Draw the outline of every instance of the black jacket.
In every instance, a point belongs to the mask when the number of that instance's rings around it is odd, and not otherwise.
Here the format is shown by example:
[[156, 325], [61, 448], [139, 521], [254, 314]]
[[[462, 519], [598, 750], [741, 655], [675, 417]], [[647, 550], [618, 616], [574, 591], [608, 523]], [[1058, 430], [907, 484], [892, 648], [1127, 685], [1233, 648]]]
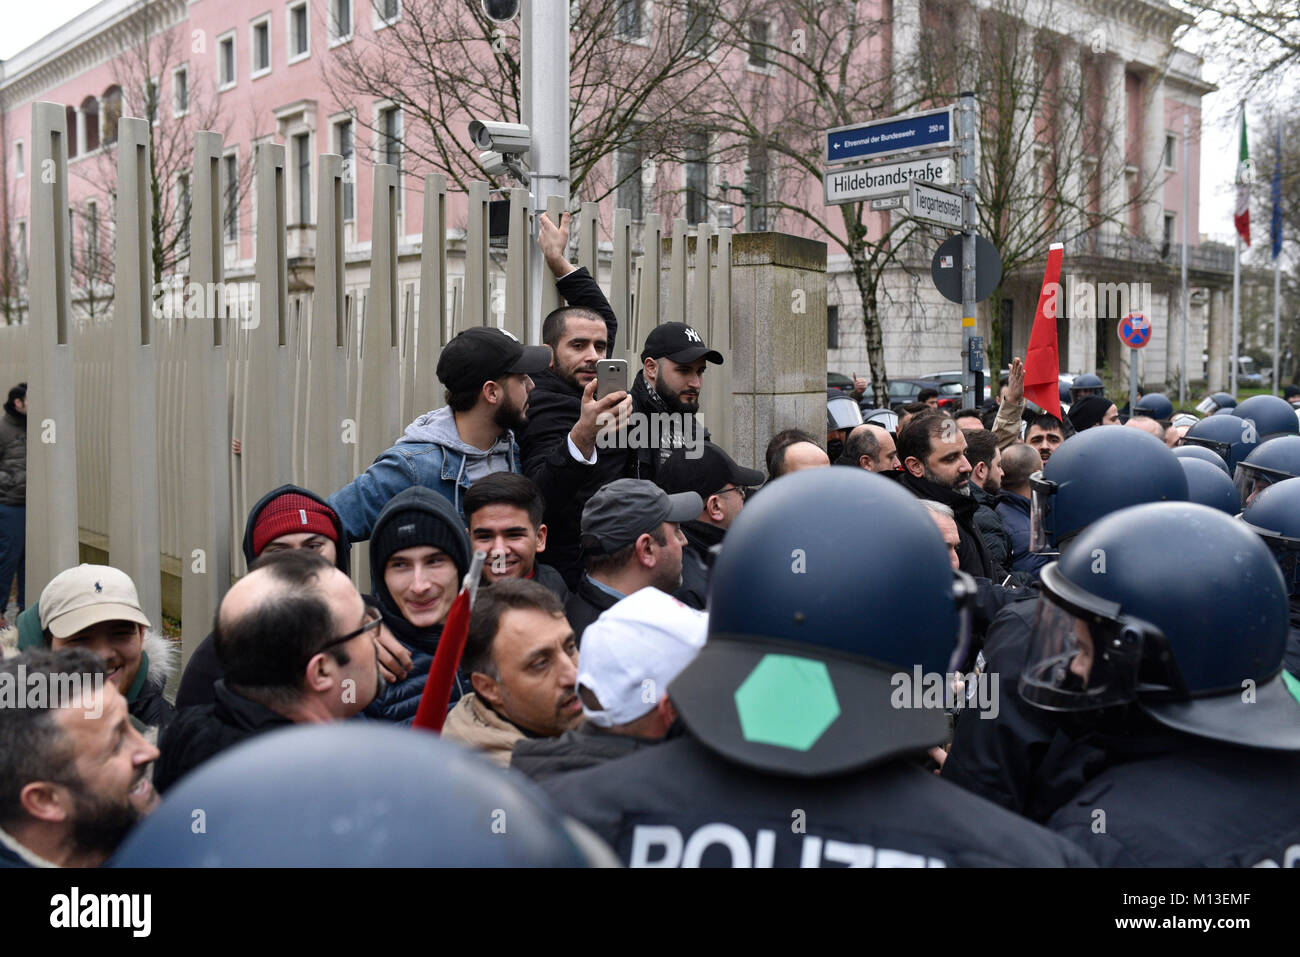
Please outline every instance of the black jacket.
[[27, 442], [27, 416], [17, 411], [7, 402], [0, 417], [0, 504], [21, 507], [25, 505]]
[[960, 544], [957, 550], [960, 570], [973, 576], [985, 578], [999, 583], [1005, 578], [1005, 574], [990, 555], [975, 524], [974, 517], [978, 504], [974, 499], [941, 485], [912, 475], [905, 470], [881, 473], [896, 478], [900, 484], [918, 498], [936, 501], [949, 506], [954, 511], [960, 539]]
[[602, 590], [594, 584], [584, 575], [571, 595], [565, 606], [565, 613], [579, 646], [586, 628], [599, 617], [601, 613], [616, 604], [618, 599]]
[[1010, 570], [1013, 548], [1011, 538], [1002, 520], [995, 510], [997, 498], [972, 482], [968, 483], [971, 498], [976, 504], [976, 509], [973, 515], [973, 523], [992, 560], [1004, 570]]
[[796, 779], [760, 774], [715, 756], [687, 733], [602, 766], [561, 775], [543, 783], [559, 807], [593, 829], [614, 848], [623, 862], [636, 866], [832, 866], [848, 864], [883, 867], [968, 866], [1088, 866], [1088, 857], [1064, 839], [942, 781], [913, 761], [898, 759], [860, 771], [828, 778]]
[[534, 564], [534, 572], [530, 579], [546, 587], [556, 594], [562, 604], [567, 602], [571, 593], [559, 571], [551, 566], [543, 564], [539, 561]]
[[191, 770], [223, 751], [251, 737], [293, 723], [287, 718], [256, 702], [242, 696], [227, 688], [223, 679], [215, 684], [212, 703], [184, 709], [163, 732], [159, 744], [160, 756], [154, 767], [153, 785], [161, 794]]
[[510, 766], [537, 781], [547, 780], [567, 772], [587, 769], [632, 754], [639, 749], [659, 743], [655, 740], [613, 733], [588, 723], [557, 737], [525, 738], [515, 745]]
[[[210, 703], [214, 700], [213, 684], [224, 677], [224, 669], [216, 653], [214, 637], [210, 632], [191, 655], [182, 675], [176, 697], [175, 706], [177, 710]], [[251, 565], [257, 558], [252, 546], [254, 525], [263, 508], [273, 499], [289, 492], [300, 494], [326, 505], [325, 499], [306, 489], [292, 485], [283, 485], [264, 495], [249, 512], [243, 540], [243, 550], [246, 562]], [[347, 574], [350, 567], [350, 542], [343, 526], [336, 514], [334, 523], [338, 540], [336, 544], [336, 565]]]
[[1052, 816], [1047, 826], [1079, 845], [1102, 866], [1131, 867], [1216, 867], [1295, 866], [1300, 843], [1300, 804], [1295, 795], [1300, 776], [1300, 754], [1230, 747], [1167, 731], [1153, 740], [1164, 747], [1135, 760], [1113, 765], [1094, 777]]
[[705, 611], [710, 567], [709, 548], [722, 542], [725, 535], [725, 529], [695, 519], [681, 524], [681, 529], [688, 541], [683, 550], [681, 586], [672, 596], [692, 608]]
[[[694, 414], [680, 414], [673, 416], [665, 402], [648, 386], [642, 369], [637, 372], [630, 389], [633, 405], [633, 412], [642, 417], [642, 421], [649, 423], [658, 419], [663, 425], [656, 429], [647, 429], [644, 434], [645, 442], [627, 454], [634, 459], [628, 470], [631, 477], [655, 481], [659, 465], [677, 448], [701, 448], [703, 442], [711, 441], [711, 435]], [[674, 424], [680, 424], [680, 431]]]
[[[621, 449], [598, 450], [595, 466], [576, 461], [568, 451], [567, 435], [580, 417], [581, 391], [549, 370], [533, 376], [535, 387], [530, 394], [526, 425], [517, 432], [524, 474], [537, 484], [546, 503], [544, 521], [548, 528], [547, 550], [538, 559], [560, 571], [568, 588], [573, 589], [581, 575], [580, 524], [582, 510], [588, 500], [603, 484], [631, 474], [630, 455]], [[605, 319], [609, 345], [607, 354], [612, 354], [618, 321], [597, 283], [583, 267], [558, 281], [556, 286], [569, 305], [589, 307]]]

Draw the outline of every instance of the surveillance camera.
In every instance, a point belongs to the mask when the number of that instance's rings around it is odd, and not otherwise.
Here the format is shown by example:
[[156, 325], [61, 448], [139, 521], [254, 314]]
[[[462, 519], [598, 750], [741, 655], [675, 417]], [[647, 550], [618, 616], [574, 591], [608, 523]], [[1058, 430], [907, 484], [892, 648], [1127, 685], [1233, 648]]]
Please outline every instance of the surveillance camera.
[[469, 124], [469, 132], [472, 142], [481, 150], [498, 152], [504, 154], [520, 154], [525, 152], [531, 147], [531, 135], [528, 125], [475, 120]]
[[493, 177], [508, 175], [521, 184], [527, 185], [528, 179], [517, 155], [507, 155], [494, 151], [486, 151], [479, 154], [478, 161], [484, 172]]
[[481, 4], [484, 14], [493, 21], [500, 22], [507, 22], [513, 19], [519, 14], [520, 0], [481, 0]]

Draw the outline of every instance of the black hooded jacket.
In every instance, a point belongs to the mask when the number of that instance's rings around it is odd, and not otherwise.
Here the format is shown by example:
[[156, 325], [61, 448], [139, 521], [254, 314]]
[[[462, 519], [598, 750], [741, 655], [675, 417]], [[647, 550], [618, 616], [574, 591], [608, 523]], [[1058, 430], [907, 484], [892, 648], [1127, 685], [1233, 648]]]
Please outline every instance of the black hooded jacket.
[[972, 498], [923, 478], [919, 478], [904, 470], [880, 473], [894, 477], [919, 499], [929, 499], [949, 506], [954, 512], [960, 539], [960, 544], [957, 550], [960, 570], [975, 577], [1000, 582], [1006, 577], [987, 550], [973, 518], [980, 504]]
[[[177, 710], [200, 705], [212, 704], [214, 700], [213, 684], [224, 677], [224, 669], [216, 654], [214, 638], [211, 632], [199, 645], [191, 656], [182, 675], [175, 704]], [[243, 550], [246, 562], [251, 565], [258, 557], [253, 550], [253, 531], [258, 517], [269, 502], [282, 495], [291, 493], [302, 495], [329, 507], [323, 498], [304, 488], [289, 483], [274, 489], [261, 498], [249, 512], [243, 542]], [[335, 565], [347, 574], [350, 567], [350, 543], [341, 520], [330, 508], [337, 536]]]

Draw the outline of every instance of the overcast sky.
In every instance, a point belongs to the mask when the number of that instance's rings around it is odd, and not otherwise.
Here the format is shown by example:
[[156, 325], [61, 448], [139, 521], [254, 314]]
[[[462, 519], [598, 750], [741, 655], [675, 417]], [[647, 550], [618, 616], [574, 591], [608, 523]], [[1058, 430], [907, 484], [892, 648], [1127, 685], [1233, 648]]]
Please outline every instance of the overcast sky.
[[[1200, 188], [1200, 230], [1211, 237], [1230, 242], [1233, 234], [1232, 218], [1235, 193], [1232, 184], [1236, 164], [1235, 129], [1238, 95], [1227, 88], [1204, 97], [1204, 141], [1202, 145], [1202, 174]], [[96, 5], [100, 0], [41, 0], [34, 2], [6, 0], [5, 31], [0, 36], [0, 59], [11, 57], [72, 18]], [[1206, 60], [1205, 77], [1209, 82], [1220, 82], [1222, 71], [1215, 62]], [[1202, 37], [1190, 38], [1186, 46], [1197, 48], [1206, 40]], [[1254, 213], [1255, 225], [1267, 220], [1263, 210]], [[1251, 107], [1250, 112], [1258, 118], [1259, 113]], [[1262, 135], [1256, 126], [1255, 139]]]

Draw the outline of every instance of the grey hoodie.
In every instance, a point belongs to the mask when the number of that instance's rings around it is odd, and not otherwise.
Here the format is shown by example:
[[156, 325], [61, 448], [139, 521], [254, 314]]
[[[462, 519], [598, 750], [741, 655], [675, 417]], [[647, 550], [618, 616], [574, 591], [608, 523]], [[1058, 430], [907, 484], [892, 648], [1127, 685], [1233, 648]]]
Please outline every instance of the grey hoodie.
[[484, 451], [463, 441], [457, 431], [453, 412], [448, 405], [420, 416], [407, 426], [399, 443], [430, 443], [454, 450], [464, 457], [462, 472], [470, 483], [491, 473], [511, 470], [510, 453], [513, 441], [513, 433], [507, 429], [489, 450]]

